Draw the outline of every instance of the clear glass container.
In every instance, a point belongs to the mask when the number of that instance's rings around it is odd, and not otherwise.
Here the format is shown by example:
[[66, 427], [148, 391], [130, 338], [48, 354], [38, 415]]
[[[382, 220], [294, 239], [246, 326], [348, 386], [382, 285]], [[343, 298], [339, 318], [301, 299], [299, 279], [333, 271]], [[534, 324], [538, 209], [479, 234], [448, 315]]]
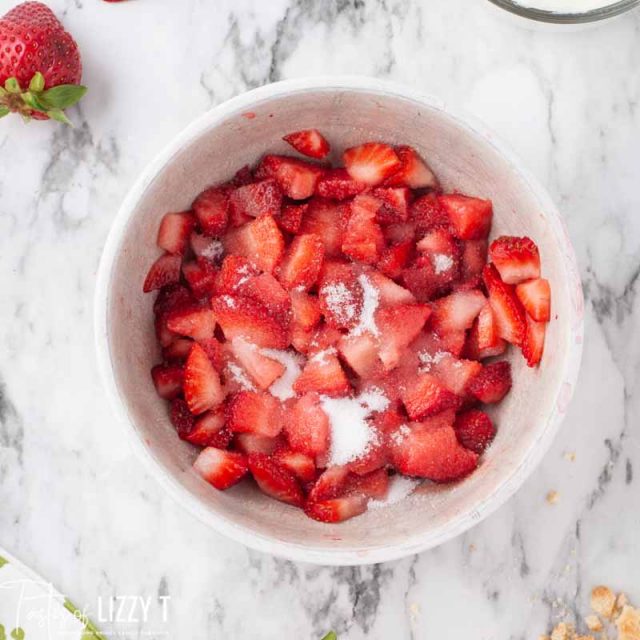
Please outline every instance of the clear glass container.
[[[640, 6], [640, 0], [620, 0], [598, 8], [582, 12], [561, 12], [532, 8], [524, 6], [511, 0], [488, 0], [494, 5], [512, 14], [538, 22], [557, 24], [582, 24], [600, 21], [617, 16], [634, 8]], [[527, 0], [522, 0], [524, 4]]]

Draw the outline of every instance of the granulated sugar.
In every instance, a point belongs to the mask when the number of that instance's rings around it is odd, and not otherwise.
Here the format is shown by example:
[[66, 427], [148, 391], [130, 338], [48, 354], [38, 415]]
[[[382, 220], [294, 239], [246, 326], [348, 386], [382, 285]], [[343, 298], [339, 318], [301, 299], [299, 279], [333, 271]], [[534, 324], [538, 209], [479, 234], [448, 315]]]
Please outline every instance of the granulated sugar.
[[236, 364], [232, 362], [228, 362], [226, 366], [226, 371], [241, 388], [246, 391], [254, 391], [257, 390], [242, 368]]
[[223, 295], [221, 298], [225, 305], [230, 308], [233, 309], [236, 307], [236, 303], [233, 297], [232, 297], [228, 295]]
[[338, 354], [334, 347], [329, 347], [316, 353], [310, 358], [310, 362], [315, 362], [322, 365], [328, 364], [327, 356], [334, 355]]
[[411, 431], [408, 425], [404, 424], [399, 426], [397, 430], [393, 432], [390, 436], [395, 445], [399, 445], [402, 443], [406, 436], [410, 434]]
[[356, 312], [356, 302], [353, 295], [344, 283], [338, 282], [322, 286], [321, 292], [330, 311], [341, 324], [348, 324], [355, 318]]
[[293, 385], [301, 373], [301, 369], [304, 363], [304, 358], [300, 355], [292, 351], [270, 349], [262, 348], [260, 353], [279, 362], [286, 367], [284, 374], [269, 387], [270, 393], [282, 401], [289, 399], [295, 396]]
[[399, 475], [392, 477], [387, 497], [383, 500], [371, 500], [368, 504], [368, 509], [379, 509], [400, 502], [413, 493], [417, 486], [421, 484], [421, 481]]
[[428, 372], [431, 368], [431, 366], [440, 362], [450, 354], [444, 351], [439, 351], [433, 354], [427, 351], [423, 351], [417, 354], [422, 366], [420, 369], [421, 372]]
[[363, 291], [363, 305], [357, 325], [350, 333], [350, 335], [359, 336], [366, 332], [368, 332], [374, 336], [378, 336], [379, 332], [375, 320], [375, 313], [379, 305], [380, 298], [378, 289], [374, 287], [367, 275], [361, 274], [358, 279]]
[[377, 442], [377, 434], [366, 421], [373, 412], [384, 410], [388, 406], [389, 401], [380, 390], [372, 389], [356, 398], [332, 398], [322, 395], [320, 399], [322, 408], [329, 419], [331, 430], [331, 448], [328, 466], [343, 465], [366, 454], [367, 450]]
[[453, 259], [449, 256], [445, 254], [435, 254], [432, 259], [433, 264], [434, 268], [436, 274], [440, 274], [445, 272], [449, 270], [453, 265]]
[[214, 238], [202, 251], [201, 249], [200, 255], [210, 260], [215, 262], [223, 255], [224, 251], [224, 247], [221, 241]]

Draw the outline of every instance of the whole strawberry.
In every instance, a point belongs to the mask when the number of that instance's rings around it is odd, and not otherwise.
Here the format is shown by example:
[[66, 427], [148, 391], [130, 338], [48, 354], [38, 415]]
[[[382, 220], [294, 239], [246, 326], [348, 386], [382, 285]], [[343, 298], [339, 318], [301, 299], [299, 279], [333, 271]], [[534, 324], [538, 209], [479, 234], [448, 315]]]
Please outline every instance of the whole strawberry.
[[77, 44], [49, 8], [40, 2], [28, 1], [17, 6], [0, 19], [0, 118], [14, 112], [22, 115], [26, 120], [33, 118], [42, 120], [50, 118], [70, 124], [63, 110], [79, 101], [86, 92], [86, 87], [79, 84], [82, 76], [82, 64]]

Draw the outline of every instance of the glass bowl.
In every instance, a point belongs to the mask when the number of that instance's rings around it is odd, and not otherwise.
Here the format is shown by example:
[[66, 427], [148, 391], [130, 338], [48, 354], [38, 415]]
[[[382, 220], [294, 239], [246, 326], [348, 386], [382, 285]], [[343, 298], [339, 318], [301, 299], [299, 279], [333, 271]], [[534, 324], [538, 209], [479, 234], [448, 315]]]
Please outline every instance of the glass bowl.
[[555, 24], [583, 24], [600, 21], [614, 17], [640, 6], [640, 0], [621, 0], [609, 3], [605, 6], [587, 11], [570, 13], [531, 8], [510, 0], [488, 0], [494, 5], [512, 14], [534, 21]]

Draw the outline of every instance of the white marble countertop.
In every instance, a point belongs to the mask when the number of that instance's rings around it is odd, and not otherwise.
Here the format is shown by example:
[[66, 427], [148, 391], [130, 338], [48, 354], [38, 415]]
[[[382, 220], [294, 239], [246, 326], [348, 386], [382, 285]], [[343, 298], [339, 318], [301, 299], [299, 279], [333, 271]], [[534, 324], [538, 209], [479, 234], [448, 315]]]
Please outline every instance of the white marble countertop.
[[[77, 128], [4, 119], [0, 130], [0, 544], [48, 578], [81, 607], [85, 607], [114, 638], [318, 639], [331, 628], [350, 640], [365, 638], [533, 639], [560, 616], [585, 611], [590, 587], [602, 581], [640, 601], [640, 494], [637, 487], [640, 470], [640, 295], [640, 12], [580, 33], [528, 31], [501, 19], [480, 0], [135, 0], [116, 5], [92, 0], [48, 0], [82, 46], [89, 94], [72, 116]], [[581, 266], [587, 300], [586, 341], [581, 379], [568, 418], [546, 459], [513, 500], [477, 527], [438, 549], [397, 562], [361, 568], [326, 568], [296, 564], [255, 553], [209, 530], [171, 500], [142, 469], [115, 422], [98, 379], [93, 347], [92, 296], [100, 252], [119, 204], [138, 172], [172, 137], [201, 112], [242, 91], [276, 80], [311, 74], [358, 72], [412, 84], [482, 118], [509, 142], [552, 193], [566, 217]], [[108, 603], [111, 596], [150, 598], [145, 621], [113, 620]], [[559, 492], [559, 503], [550, 506], [544, 496], [552, 489]], [[2, 12], [18, 2], [0, 0]]]

